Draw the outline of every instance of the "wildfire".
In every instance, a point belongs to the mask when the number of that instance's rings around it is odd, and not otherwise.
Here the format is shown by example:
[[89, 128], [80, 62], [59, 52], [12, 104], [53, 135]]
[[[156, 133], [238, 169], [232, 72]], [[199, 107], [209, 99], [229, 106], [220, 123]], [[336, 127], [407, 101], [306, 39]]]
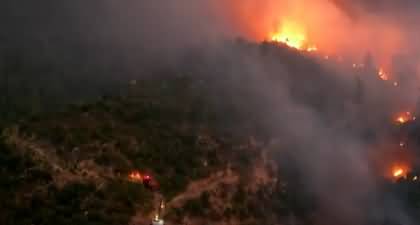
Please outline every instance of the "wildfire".
[[395, 122], [399, 124], [404, 124], [410, 121], [411, 120], [416, 120], [416, 117], [411, 115], [413, 114], [412, 113], [408, 111], [407, 112], [401, 113], [395, 118]]
[[138, 182], [143, 183], [151, 179], [151, 176], [146, 174], [142, 174], [142, 173], [136, 170], [130, 173], [128, 177], [130, 177], [128, 178], [134, 182]]
[[384, 70], [383, 68], [380, 68], [378, 72], [378, 74], [379, 78], [385, 81], [387, 81], [389, 78], [387, 74]]
[[396, 169], [393, 171], [393, 176], [397, 178], [402, 176], [404, 174], [404, 170], [400, 168]]
[[128, 174], [128, 178], [131, 182], [138, 183], [143, 185], [148, 189], [154, 191], [159, 189], [159, 184], [154, 177], [146, 173], [142, 173], [136, 169]]
[[397, 123], [398, 122], [402, 124], [406, 123], [408, 120], [407, 118], [403, 116], [399, 116], [397, 119]]
[[285, 22], [282, 26], [280, 30], [281, 31], [276, 32], [271, 35], [271, 41], [275, 42], [282, 43], [292, 48], [294, 48], [300, 50], [311, 52], [317, 51], [318, 50], [317, 46], [312, 44], [308, 44], [307, 37], [306, 33], [302, 27], [295, 23], [289, 22]]
[[144, 177], [143, 176], [139, 171], [132, 171], [129, 175], [129, 179], [135, 182], [143, 182]]
[[410, 170], [408, 165], [404, 164], [397, 164], [399, 165], [394, 165], [392, 168], [391, 175], [392, 173], [392, 177], [396, 179], [403, 178], [403, 177], [406, 178]]
[[318, 51], [318, 49], [314, 44], [313, 46], [309, 46], [306, 50], [306, 51], [311, 52]]

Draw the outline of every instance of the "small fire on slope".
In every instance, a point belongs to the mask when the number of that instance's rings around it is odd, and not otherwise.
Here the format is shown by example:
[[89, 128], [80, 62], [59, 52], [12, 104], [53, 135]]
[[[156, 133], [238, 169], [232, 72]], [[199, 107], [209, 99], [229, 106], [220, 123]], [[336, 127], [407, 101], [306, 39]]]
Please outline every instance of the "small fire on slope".
[[408, 111], [404, 112], [397, 114], [394, 120], [397, 124], [402, 124], [400, 125], [407, 123], [407, 122], [416, 120], [416, 117], [412, 115], [412, 113]]
[[384, 70], [383, 68], [379, 68], [378, 73], [379, 78], [385, 81], [389, 80], [389, 76], [388, 75]]
[[134, 170], [128, 174], [128, 179], [132, 182], [142, 184], [147, 188], [151, 190], [155, 190], [159, 189], [159, 183], [150, 175], [143, 173], [139, 172], [141, 171]]
[[410, 179], [415, 162], [413, 157], [413, 153], [409, 147], [406, 143], [407, 140], [402, 141], [394, 143], [398, 139], [391, 138], [386, 140], [385, 140], [374, 147], [376, 151], [372, 151], [370, 156], [371, 162], [375, 169], [378, 174], [384, 178], [390, 181], [398, 181], [402, 179]]
[[399, 167], [395, 168], [394, 167], [393, 173], [393, 177], [398, 178], [404, 175], [405, 174], [405, 170]]
[[402, 163], [398, 164], [395, 164], [395, 165], [391, 167], [391, 174], [393, 179], [397, 180], [403, 178], [407, 178], [408, 175], [410, 171], [410, 167], [406, 164]]
[[138, 171], [132, 171], [129, 175], [129, 179], [134, 182], [137, 182], [142, 183], [143, 181], [143, 175]]

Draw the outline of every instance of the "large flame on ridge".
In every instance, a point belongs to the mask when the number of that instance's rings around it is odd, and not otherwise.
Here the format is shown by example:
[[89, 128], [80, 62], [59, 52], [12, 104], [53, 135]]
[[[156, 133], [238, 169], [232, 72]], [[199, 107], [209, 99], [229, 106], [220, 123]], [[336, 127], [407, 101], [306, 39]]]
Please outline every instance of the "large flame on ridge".
[[[368, 54], [372, 56], [376, 64], [384, 68], [379, 76], [383, 79], [392, 79], [391, 71], [393, 64], [393, 57], [412, 40], [407, 38], [405, 30], [397, 23], [390, 21], [385, 23], [383, 18], [363, 14], [363, 18], [359, 20], [351, 16], [333, 1], [325, 0], [310, 1], [306, 0], [266, 0], [262, 2], [258, 0], [231, 0], [225, 1], [217, 0], [225, 4], [217, 4], [218, 9], [226, 13], [229, 20], [233, 22], [234, 31], [249, 40], [262, 41], [271, 41], [284, 44], [295, 49], [303, 51], [316, 51], [326, 55], [340, 55], [354, 62], [362, 62]], [[226, 7], [226, 2], [230, 2], [230, 7]]]
[[310, 44], [308, 43], [307, 34], [304, 28], [299, 24], [295, 22], [287, 21], [286, 21], [282, 23], [281, 28], [277, 31], [271, 34], [270, 37], [271, 41], [275, 42], [282, 43], [292, 48], [294, 48], [300, 50], [305, 50], [310, 52], [312, 51], [316, 51], [319, 49], [315, 46], [317, 45]]

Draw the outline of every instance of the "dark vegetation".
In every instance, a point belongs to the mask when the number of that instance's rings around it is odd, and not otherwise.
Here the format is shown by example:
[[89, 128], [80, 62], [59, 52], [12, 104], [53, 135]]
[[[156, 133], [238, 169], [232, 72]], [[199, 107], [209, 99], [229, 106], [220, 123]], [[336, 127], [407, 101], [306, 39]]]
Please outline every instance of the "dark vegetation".
[[[140, 185], [121, 180], [116, 180], [109, 182], [104, 185], [99, 187], [89, 181], [83, 182], [72, 182], [67, 184], [63, 187], [58, 188], [54, 183], [51, 172], [40, 166], [40, 164], [34, 161], [26, 154], [21, 155], [14, 149], [8, 146], [1, 140], [0, 150], [1, 172], [1, 178], [0, 191], [2, 200], [0, 204], [0, 217], [3, 224], [74, 224], [126, 224], [128, 220], [134, 212], [135, 206], [144, 208], [144, 210], [150, 210], [150, 194]], [[137, 205], [142, 202], [141, 206]]]
[[[224, 160], [219, 157], [216, 147], [220, 141], [212, 140], [211, 132], [202, 130], [202, 126], [206, 127], [207, 120], [191, 119], [196, 116], [198, 108], [193, 108], [188, 103], [196, 99], [189, 99], [186, 94], [177, 90], [177, 85], [185, 85], [182, 79], [165, 85], [162, 92], [169, 90], [171, 94], [167, 96], [144, 96], [148, 93], [137, 93], [143, 97], [129, 97], [105, 98], [96, 103], [73, 106], [68, 111], [43, 115], [44, 119], [37, 116], [31, 117], [19, 126], [20, 133], [27, 137], [35, 135], [39, 140], [45, 140], [54, 146], [59, 146], [57, 153], [59, 157], [67, 159], [71, 163], [76, 164], [82, 160], [93, 159], [99, 166], [111, 168], [115, 174], [128, 174], [131, 170], [138, 169], [152, 172], [160, 180], [162, 192], [169, 197], [184, 189], [188, 181], [206, 176], [209, 172], [221, 165]], [[162, 88], [160, 83], [153, 82], [145, 84], [150, 87]], [[204, 135], [210, 135], [207, 141], [202, 139]]]
[[[30, 153], [31, 149], [22, 150], [18, 143], [9, 144], [3, 139], [1, 148], [2, 172], [2, 208], [0, 217], [5, 225], [24, 224], [127, 224], [137, 209], [147, 213], [152, 209], [152, 193], [141, 185], [127, 182], [127, 174], [132, 170], [137, 169], [150, 172], [160, 182], [161, 192], [168, 200], [185, 189], [186, 185], [193, 180], [204, 177], [224, 166], [228, 160], [232, 160], [236, 155], [228, 149], [233, 146], [242, 144], [247, 137], [242, 134], [235, 138], [231, 131], [223, 129], [226, 121], [221, 120], [226, 110], [219, 110], [217, 101], [207, 105], [209, 93], [201, 83], [184, 77], [159, 80], [139, 80], [135, 84], [127, 85], [125, 97], [104, 97], [91, 103], [80, 103], [55, 107], [61, 103], [42, 106], [40, 111], [31, 111], [32, 104], [22, 105], [24, 112], [19, 112], [16, 107], [9, 107], [15, 103], [21, 103], [18, 97], [10, 96], [4, 109], [10, 117], [3, 117], [3, 125], [7, 128], [15, 123], [19, 138], [50, 148], [55, 156], [65, 162], [61, 165], [73, 175], [82, 175], [82, 179], [68, 179], [63, 186], [56, 183], [55, 176], [63, 176], [65, 181], [68, 175], [58, 173]], [[87, 169], [79, 167], [80, 162], [92, 160], [98, 167], [99, 180], [84, 177]], [[236, 156], [246, 163], [248, 157], [242, 153]], [[229, 134], [224, 140], [219, 137], [221, 133]], [[110, 174], [102, 171], [108, 168], [112, 170]], [[30, 94], [26, 100], [34, 98]], [[8, 86], [13, 90], [17, 87]], [[2, 138], [7, 139], [8, 133]]]
[[[127, 181], [127, 173], [136, 169], [150, 172], [159, 181], [162, 194], [169, 200], [184, 190], [189, 183], [224, 168], [229, 163], [245, 177], [258, 153], [254, 151], [245, 151], [239, 146], [249, 145], [249, 137], [253, 136], [264, 144], [274, 133], [270, 117], [263, 114], [266, 109], [256, 110], [266, 104], [252, 88], [252, 80], [248, 77], [234, 77], [221, 68], [229, 68], [229, 58], [210, 63], [195, 55], [186, 56], [185, 63], [178, 67], [162, 67], [158, 72], [150, 71], [153, 77], [134, 79], [130, 76], [116, 79], [113, 75], [124, 72], [122, 63], [104, 59], [86, 64], [84, 60], [73, 55], [70, 62], [53, 62], [49, 53], [40, 63], [30, 64], [32, 59], [19, 53], [20, 49], [9, 49], [2, 63], [0, 76], [3, 94], [0, 99], [0, 123], [5, 132], [16, 126], [18, 138], [52, 149], [53, 154], [63, 161], [62, 166], [78, 179], [67, 179], [67, 174], [58, 173], [37, 158], [27, 149], [23, 151], [18, 142], [10, 144], [7, 131], [0, 142], [0, 198], [0, 221], [5, 225], [33, 224], [38, 225], [104, 224], [115, 225], [126, 224], [138, 209], [146, 214], [152, 210], [153, 193], [141, 185]], [[276, 182], [272, 187], [261, 187], [257, 192], [251, 192], [240, 186], [232, 188], [230, 197], [220, 198], [229, 202], [229, 206], [218, 212], [212, 206], [212, 193], [204, 192], [199, 198], [189, 200], [182, 208], [173, 210], [176, 216], [188, 215], [216, 219], [233, 217], [259, 224], [267, 224], [293, 216], [309, 220], [316, 207], [316, 199], [302, 187], [301, 178], [291, 168], [293, 176], [285, 176], [286, 182]], [[323, 73], [323, 68], [308, 58], [296, 58], [301, 56], [286, 49], [265, 45], [250, 45], [246, 43], [236, 43], [231, 46], [232, 51], [259, 52], [264, 60], [283, 58], [291, 74], [299, 74], [303, 71], [312, 71], [311, 78]], [[390, 184], [390, 193], [400, 196], [411, 210], [417, 210], [420, 206], [418, 183], [402, 181]], [[301, 91], [299, 83], [290, 82], [292, 95], [304, 102], [302, 95], [323, 99], [319, 91], [310, 89]], [[326, 106], [322, 102], [311, 101], [316, 111], [322, 112]], [[95, 168], [83, 168], [80, 163], [93, 160]], [[104, 46], [97, 46], [94, 51], [82, 50], [75, 55], [83, 55], [88, 52], [99, 52]], [[99, 176], [94, 179], [84, 176], [84, 172], [93, 172]], [[213, 73], [222, 73], [225, 79], [214, 79]], [[63, 175], [66, 182], [60, 185], [55, 181]], [[320, 81], [306, 79], [309, 85]], [[272, 77], [272, 83], [280, 78]], [[411, 136], [417, 137], [415, 129]]]

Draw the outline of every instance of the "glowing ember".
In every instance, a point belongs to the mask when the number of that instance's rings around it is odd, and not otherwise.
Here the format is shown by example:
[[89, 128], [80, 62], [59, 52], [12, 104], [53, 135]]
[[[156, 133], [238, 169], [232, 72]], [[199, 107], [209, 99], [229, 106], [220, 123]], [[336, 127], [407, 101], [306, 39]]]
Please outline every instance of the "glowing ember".
[[306, 51], [311, 52], [317, 51], [319, 49], [315, 46], [311, 46], [307, 48]]
[[299, 33], [295, 33], [291, 30], [287, 30], [287, 29], [279, 33], [277, 33], [272, 36], [272, 41], [276, 42], [280, 42], [285, 44], [289, 46], [290, 47], [295, 48], [301, 50], [303, 47], [306, 39], [304, 35]]
[[383, 69], [384, 68], [380, 68], [378, 72], [378, 74], [379, 78], [385, 81], [386, 81], [390, 78], [388, 76]]
[[395, 120], [396, 123], [400, 124], [404, 124], [410, 121], [411, 120], [416, 120], [416, 117], [413, 117], [411, 113], [411, 112], [406, 111], [408, 112], [405, 112], [398, 115], [397, 116]]
[[306, 33], [302, 27], [295, 23], [289, 22], [284, 22], [279, 32], [271, 34], [271, 40], [274, 42], [282, 43], [292, 48], [293, 48], [306, 51], [311, 52], [317, 51], [319, 49], [314, 45], [309, 45], [307, 39]]
[[395, 170], [394, 168], [393, 175], [395, 178], [398, 178], [404, 175], [405, 171], [401, 168], [396, 168]]
[[129, 179], [135, 182], [143, 182], [144, 177], [143, 176], [139, 171], [132, 171], [129, 175]]
[[408, 165], [404, 164], [393, 165], [391, 172], [392, 177], [396, 179], [403, 178], [407, 178], [407, 175], [409, 171], [410, 170]]
[[404, 147], [405, 145], [405, 143], [404, 142], [400, 142], [399, 146], [400, 144], [400, 147]]
[[397, 118], [397, 122], [398, 122], [402, 124], [406, 123], [408, 121], [406, 117], [402, 116], [401, 116]]

